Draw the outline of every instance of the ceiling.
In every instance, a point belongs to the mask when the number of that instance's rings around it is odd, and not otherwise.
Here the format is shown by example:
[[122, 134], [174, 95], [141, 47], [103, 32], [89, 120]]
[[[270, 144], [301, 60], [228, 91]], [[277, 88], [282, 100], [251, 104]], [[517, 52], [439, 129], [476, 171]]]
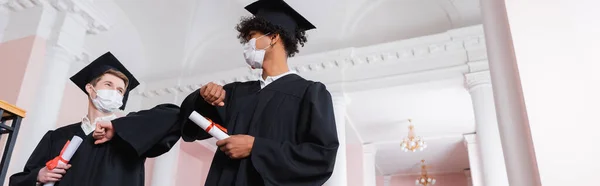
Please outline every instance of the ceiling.
[[[89, 37], [85, 42], [92, 58], [96, 57], [110, 49], [118, 57], [141, 79], [146, 81], [195, 75], [245, 66], [242, 56], [242, 51], [234, 29], [241, 16], [250, 15], [242, 8], [255, 0], [176, 0], [107, 0], [94, 2], [104, 11], [111, 26], [108, 32]], [[444, 32], [450, 29], [480, 24], [479, 0], [286, 0], [289, 4], [317, 26], [316, 30], [308, 31], [309, 42], [300, 51], [299, 56], [343, 48], [364, 46]]]
[[[154, 81], [169, 78], [178, 78], [230, 69], [245, 66], [234, 28], [241, 16], [250, 15], [242, 8], [254, 0], [104, 0], [95, 2], [105, 13], [111, 28], [106, 32], [88, 37], [85, 45], [92, 59], [110, 50], [135, 74], [143, 81]], [[347, 93], [351, 101], [347, 110], [349, 125], [358, 132], [358, 139], [362, 143], [375, 145], [377, 149], [377, 165], [379, 175], [418, 174], [420, 161], [423, 157], [432, 165], [431, 172], [459, 172], [468, 167], [467, 151], [462, 143], [462, 134], [474, 132], [474, 122], [470, 97], [461, 79], [455, 79], [359, 92]], [[479, 0], [285, 0], [319, 28], [308, 32], [309, 41], [300, 51], [299, 56], [344, 48], [365, 46], [444, 32], [451, 29], [480, 24]], [[425, 152], [405, 153], [400, 151], [399, 142], [408, 132], [407, 118], [412, 118], [419, 136], [424, 136], [430, 147]]]

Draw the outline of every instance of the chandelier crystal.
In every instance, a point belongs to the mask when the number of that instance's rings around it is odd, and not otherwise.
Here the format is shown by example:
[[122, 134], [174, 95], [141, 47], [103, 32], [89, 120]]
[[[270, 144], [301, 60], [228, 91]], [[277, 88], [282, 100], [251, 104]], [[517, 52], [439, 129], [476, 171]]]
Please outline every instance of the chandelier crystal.
[[421, 176], [419, 177], [415, 180], [415, 185], [420, 186], [430, 186], [435, 184], [436, 183], [436, 179], [433, 178], [428, 176], [425, 163], [425, 160], [421, 160]]
[[414, 130], [414, 126], [411, 119], [408, 119], [409, 123], [410, 123], [408, 137], [404, 138], [402, 141], [401, 145], [401, 149], [405, 152], [411, 151], [415, 153], [417, 149], [421, 151], [423, 151], [427, 146], [427, 145], [424, 140], [420, 137], [416, 137], [415, 134]]

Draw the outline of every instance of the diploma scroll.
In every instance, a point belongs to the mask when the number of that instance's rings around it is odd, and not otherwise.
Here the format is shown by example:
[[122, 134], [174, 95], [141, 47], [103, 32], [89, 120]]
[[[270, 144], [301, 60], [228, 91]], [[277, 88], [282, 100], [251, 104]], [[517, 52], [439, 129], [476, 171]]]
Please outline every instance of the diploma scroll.
[[[51, 160], [46, 163], [46, 167], [50, 170], [54, 169], [59, 164], [63, 165], [67, 165], [70, 160], [82, 142], [84, 140], [78, 136], [74, 136], [71, 140], [66, 143], [61, 152], [60, 155]], [[43, 185], [45, 186], [54, 186], [55, 182], [50, 182], [45, 184]]]
[[204, 117], [195, 111], [194, 111], [190, 114], [189, 119], [191, 120], [211, 135], [216, 138], [216, 139], [221, 140], [228, 138], [230, 136], [226, 133], [226, 129], [221, 126], [220, 125], [215, 123]]

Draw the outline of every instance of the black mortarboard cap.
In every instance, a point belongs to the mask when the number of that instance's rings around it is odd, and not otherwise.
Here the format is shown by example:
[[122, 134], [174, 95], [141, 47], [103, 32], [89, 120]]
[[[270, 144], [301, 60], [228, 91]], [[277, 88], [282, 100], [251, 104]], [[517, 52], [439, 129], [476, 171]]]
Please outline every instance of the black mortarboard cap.
[[315, 29], [316, 27], [300, 14], [286, 3], [282, 0], [259, 0], [245, 7], [245, 9], [252, 13], [256, 17], [260, 17], [275, 25], [280, 26], [287, 32], [291, 34], [292, 36], [295, 35], [296, 30], [300, 30], [307, 31], [305, 30]]
[[122, 111], [125, 107], [128, 99], [129, 92], [138, 86], [139, 82], [122, 64], [112, 53], [108, 52], [101, 56], [96, 59], [73, 76], [70, 79], [73, 83], [77, 85], [84, 93], [88, 94], [85, 88], [86, 84], [90, 83], [94, 78], [98, 77], [108, 70], [111, 69], [118, 71], [126, 75], [129, 81], [123, 99], [123, 104], [120, 108]]

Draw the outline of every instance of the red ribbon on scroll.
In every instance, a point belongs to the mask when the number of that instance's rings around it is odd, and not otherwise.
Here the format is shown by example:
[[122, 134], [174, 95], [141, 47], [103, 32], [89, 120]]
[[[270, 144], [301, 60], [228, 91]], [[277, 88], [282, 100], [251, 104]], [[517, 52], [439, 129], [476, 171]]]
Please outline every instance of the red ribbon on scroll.
[[63, 159], [62, 156], [63, 154], [70, 142], [70, 140], [68, 140], [62, 149], [59, 155], [53, 159], [47, 162], [46, 165], [46, 166], [48, 170], [52, 170], [57, 167], [57, 166], [59, 162], [64, 162], [62, 163], [68, 164], [69, 161]]
[[207, 132], [209, 132], [213, 127], [217, 127], [218, 128], [224, 132], [227, 133], [227, 129], [224, 127], [212, 121], [211, 119], [207, 118], [206, 118], [211, 124], [204, 130]]

